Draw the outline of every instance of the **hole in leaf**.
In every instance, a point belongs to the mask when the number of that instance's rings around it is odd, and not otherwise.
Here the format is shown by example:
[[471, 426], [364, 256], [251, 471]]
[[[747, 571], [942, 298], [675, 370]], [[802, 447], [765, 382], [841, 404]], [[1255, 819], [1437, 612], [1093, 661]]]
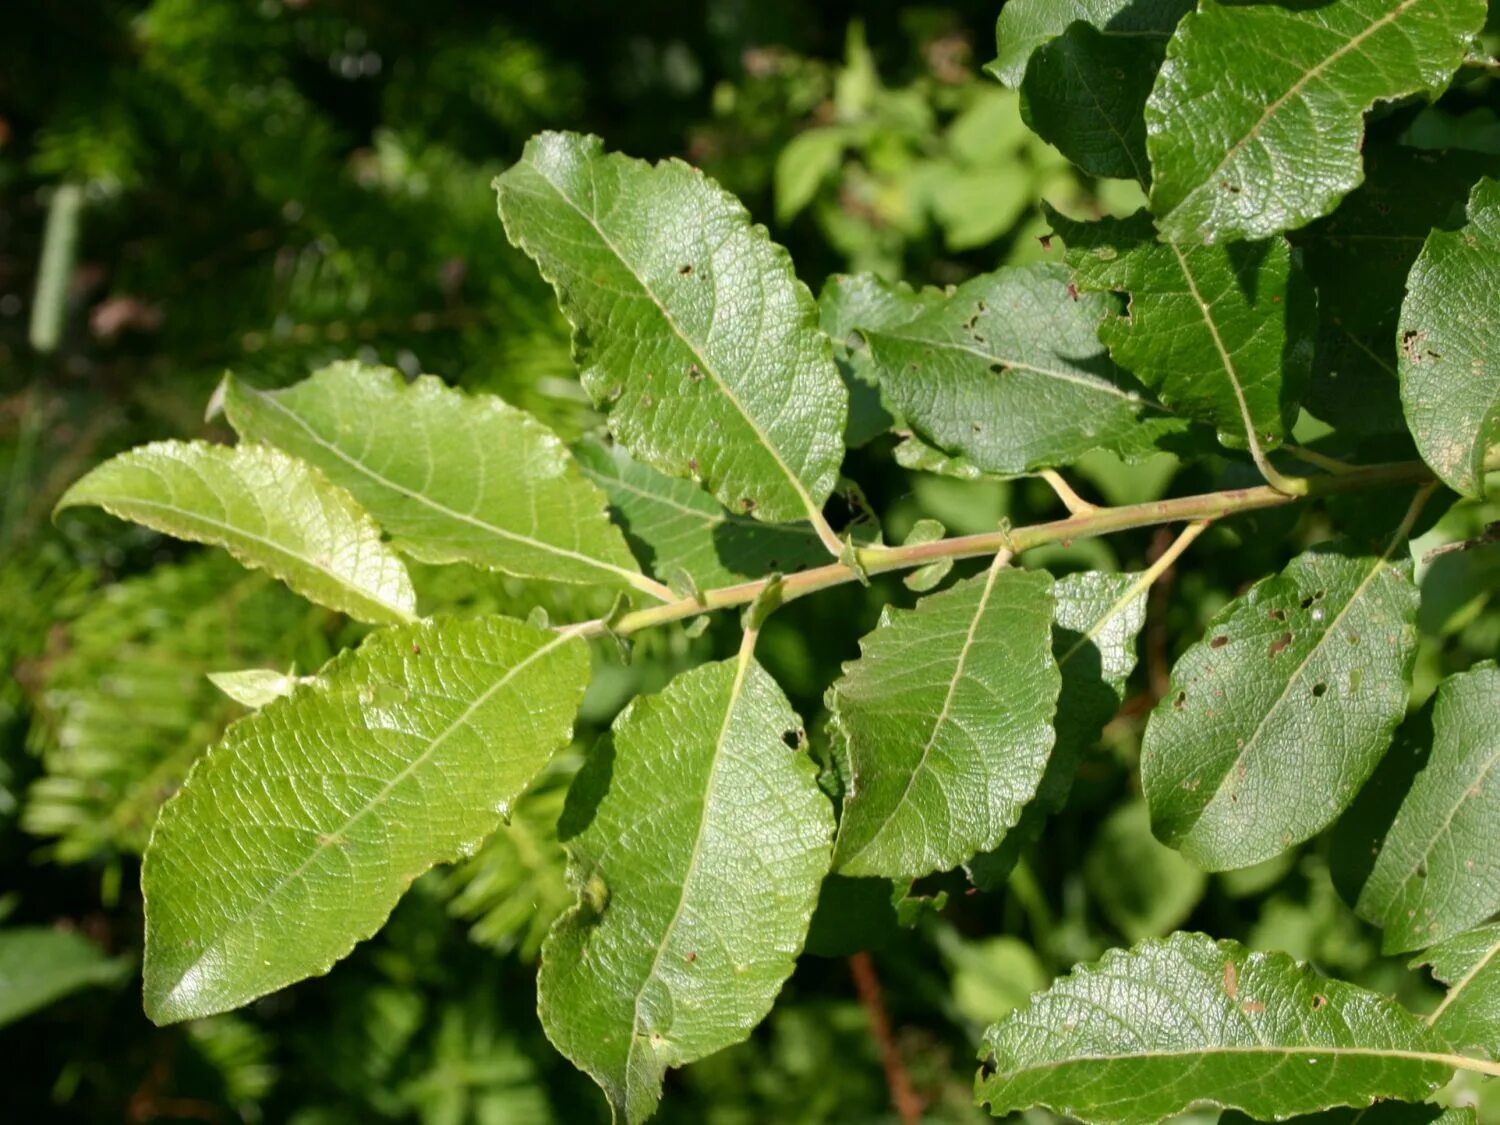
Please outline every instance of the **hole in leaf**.
[[703, 380], [703, 373], [696, 363], [689, 365], [687, 372], [687, 376], [690, 381], [695, 383]]
[[1173, 705], [1174, 709], [1179, 710], [1183, 709], [1187, 697], [1185, 691], [1180, 691], [1174, 700]]
[[693, 265], [685, 263], [678, 267], [678, 273], [685, 276], [693, 273]]
[[1312, 689], [1312, 695], [1316, 698], [1320, 698], [1325, 695], [1328, 689], [1328, 684], [1325, 682], [1317, 682]]
[[1005, 369], [1003, 365], [997, 362], [989, 365], [989, 371], [994, 374], [1002, 374]]
[[1294, 639], [1294, 635], [1290, 632], [1285, 632], [1272, 642], [1268, 651], [1268, 656], [1274, 658], [1291, 645]]
[[1328, 997], [1322, 994], [1317, 994], [1313, 997], [1312, 1006], [1314, 1010], [1320, 1010], [1328, 1005], [1329, 1002]]
[[1272, 609], [1268, 611], [1268, 615], [1272, 620], [1283, 623], [1286, 619], [1285, 611], [1278, 609]]
[[748, 513], [753, 511], [756, 507], [756, 503], [751, 497], [742, 497], [739, 502], [742, 509]]
[[781, 738], [788, 748], [795, 750], [799, 749], [802, 743], [803, 733], [799, 730], [792, 729], [783, 732]]

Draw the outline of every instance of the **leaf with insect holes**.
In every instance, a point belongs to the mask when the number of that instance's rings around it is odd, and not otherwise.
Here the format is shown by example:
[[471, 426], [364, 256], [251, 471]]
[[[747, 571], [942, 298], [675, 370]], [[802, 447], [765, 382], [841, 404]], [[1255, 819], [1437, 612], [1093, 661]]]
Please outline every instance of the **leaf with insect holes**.
[[1383, 949], [1389, 953], [1419, 949], [1454, 936], [1500, 911], [1500, 790], [1500, 727], [1495, 717], [1500, 704], [1500, 666], [1487, 661], [1441, 682], [1432, 708], [1430, 757], [1415, 777], [1387, 833], [1356, 904], [1357, 912], [1384, 929]]
[[1391, 562], [1400, 538], [1379, 558], [1337, 541], [1300, 554], [1281, 573], [1263, 578], [1209, 621], [1204, 639], [1187, 650], [1173, 668], [1169, 691], [1151, 714], [1142, 745], [1141, 776], [1157, 836], [1211, 871], [1244, 867], [1274, 856], [1328, 826], [1354, 797], [1382, 757], [1406, 708], [1416, 644], [1417, 594], [1410, 561]]
[[308, 464], [269, 446], [250, 444], [231, 447], [199, 442], [165, 441], [137, 447], [97, 467], [71, 487], [57, 504], [57, 511], [88, 504], [178, 538], [225, 547], [242, 565], [267, 571], [310, 600], [368, 622], [383, 624], [412, 620], [416, 609], [415, 593], [405, 567], [382, 540], [380, 530], [350, 494]]
[[1052, 579], [1046, 573], [995, 568], [921, 600], [913, 610], [886, 609], [877, 628], [862, 640], [860, 658], [848, 664], [828, 695], [835, 732], [846, 748], [850, 778], [833, 863], [842, 874], [914, 878], [956, 866], [981, 851], [995, 848], [1035, 794], [1054, 743], [1053, 719], [1061, 680], [1051, 649]]
[[1081, 291], [1116, 291], [1126, 295], [1124, 311], [1106, 307], [1097, 333], [1114, 360], [1155, 391], [1164, 404], [1180, 414], [1216, 426], [1221, 442], [1233, 448], [1248, 448], [1247, 427], [1253, 427], [1260, 446], [1275, 447], [1291, 427], [1310, 372], [1316, 329], [1314, 296], [1285, 238], [1220, 246], [1181, 246], [1158, 241], [1150, 214], [1142, 210], [1129, 218], [1076, 222], [1047, 207], [1048, 218], [1066, 245], [1066, 260]]
[[1344, 196], [1361, 182], [1364, 113], [1376, 103], [1416, 94], [1441, 94], [1486, 20], [1486, 0], [1337, 0], [1333, 3], [1281, 4], [1231, 4], [1207, 0], [1178, 24], [1145, 112], [1153, 179], [1149, 198], [1164, 238], [1172, 242], [1201, 243], [1265, 238], [1303, 225], [1333, 210]]
[[1084, 21], [1098, 31], [1123, 38], [1141, 40], [1164, 45], [1182, 16], [1193, 9], [1193, 0], [1009, 0], [1001, 8], [996, 27], [997, 57], [984, 68], [1005, 85], [1013, 88], [1021, 84], [1029, 61], [1037, 49], [1061, 35], [1076, 21]]
[[1259, 1120], [1274, 1120], [1340, 1105], [1366, 1106], [1380, 1098], [1423, 1100], [1452, 1074], [1441, 1047], [1419, 1020], [1387, 997], [1326, 977], [1282, 954], [1251, 952], [1237, 943], [1190, 932], [1107, 953], [1098, 963], [1080, 966], [986, 1031], [975, 1096], [997, 1116], [1039, 1105], [1091, 1125], [1149, 1125], [1197, 1106], [1239, 1109]]
[[1064, 266], [1047, 263], [999, 270], [965, 282], [938, 304], [914, 295], [924, 304], [921, 313], [904, 323], [859, 328], [866, 341], [884, 401], [928, 444], [963, 458], [981, 471], [1003, 475], [1069, 464], [1091, 450], [1102, 447], [1134, 460], [1151, 454], [1163, 439], [1182, 435], [1189, 424], [1154, 401], [1137, 380], [1114, 364], [1096, 339], [1096, 329], [1112, 298], [1073, 291]]
[[330, 365], [286, 389], [262, 392], [229, 375], [223, 386], [224, 409], [240, 436], [275, 445], [312, 463], [360, 500], [403, 553], [426, 563], [466, 562], [521, 577], [579, 584], [638, 587], [644, 579], [621, 534], [607, 519], [605, 496], [581, 475], [559, 438], [534, 418], [491, 395], [465, 393], [426, 375], [410, 383], [394, 369], [349, 362]]
[[801, 952], [828, 863], [833, 813], [797, 736], [802, 726], [778, 686], [757, 663], [748, 660], [704, 664], [675, 678], [659, 695], [638, 697], [615, 722], [613, 743], [601, 743], [576, 780], [559, 828], [580, 893], [579, 904], [557, 921], [543, 948], [538, 1005], [543, 1025], [554, 1046], [599, 1083], [618, 1119], [638, 1123], [654, 1113], [665, 1072], [741, 1041], [763, 1019]]
[[773, 524], [729, 511], [694, 483], [667, 476], [635, 460], [619, 447], [607, 448], [596, 442], [584, 441], [572, 448], [585, 476], [606, 493], [622, 529], [657, 576], [667, 582], [675, 572], [689, 575], [700, 590], [712, 589], [777, 572], [790, 573], [828, 560], [828, 552], [809, 523]]
[[1452, 489], [1469, 496], [1483, 496], [1487, 463], [1500, 452], [1500, 341], [1494, 327], [1500, 323], [1500, 179], [1484, 179], [1475, 187], [1468, 206], [1468, 223], [1455, 231], [1432, 231], [1407, 281], [1407, 298], [1401, 309], [1398, 365], [1405, 416], [1422, 457]]
[[664, 473], [700, 480], [724, 505], [774, 522], [816, 516], [836, 483], [848, 402], [810, 294], [795, 276], [787, 254], [754, 225], [741, 203], [696, 169], [673, 159], [654, 165], [605, 151], [599, 138], [546, 132], [529, 141], [520, 160], [496, 180], [501, 217], [510, 240], [535, 260], [574, 329], [574, 346], [584, 385], [598, 406], [609, 409], [609, 427], [634, 456]]
[[433, 866], [469, 852], [498, 826], [507, 810], [557, 750], [565, 746], [590, 672], [586, 642], [498, 616], [439, 620], [376, 631], [356, 650], [345, 652], [292, 692], [231, 726], [220, 743], [199, 760], [179, 792], [163, 808], [144, 861], [142, 884], [146, 912], [145, 1007], [153, 1021], [163, 1024], [228, 1010], [308, 976], [321, 974], [379, 928], [410, 881]]

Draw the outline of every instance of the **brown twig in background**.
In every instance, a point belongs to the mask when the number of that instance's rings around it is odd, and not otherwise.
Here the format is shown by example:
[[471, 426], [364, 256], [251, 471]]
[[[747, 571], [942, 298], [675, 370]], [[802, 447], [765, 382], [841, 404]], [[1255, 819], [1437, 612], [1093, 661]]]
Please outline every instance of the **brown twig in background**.
[[882, 989], [872, 960], [867, 952], [858, 952], [847, 958], [859, 999], [866, 1012], [872, 1036], [876, 1042], [892, 1103], [904, 1125], [915, 1125], [921, 1121], [924, 1103], [914, 1090], [894, 1038], [884, 1003]]

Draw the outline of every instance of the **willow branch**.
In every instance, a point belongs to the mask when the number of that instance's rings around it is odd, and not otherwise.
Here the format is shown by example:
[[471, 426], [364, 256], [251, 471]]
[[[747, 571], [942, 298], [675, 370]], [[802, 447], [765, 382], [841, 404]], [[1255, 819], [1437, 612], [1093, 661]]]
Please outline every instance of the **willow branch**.
[[1365, 466], [1342, 473], [1308, 477], [1295, 495], [1269, 485], [1226, 490], [1132, 505], [1096, 509], [1059, 520], [906, 546], [865, 548], [856, 551], [857, 568], [841, 561], [781, 577], [757, 579], [630, 612], [612, 620], [600, 619], [569, 627], [568, 632], [588, 636], [612, 633], [623, 635], [709, 612], [751, 603], [774, 581], [779, 581], [781, 602], [877, 574], [916, 568], [941, 560], [991, 557], [1002, 551], [1018, 554], [1036, 547], [1171, 523], [1212, 521], [1244, 513], [1283, 506], [1311, 498], [1376, 489], [1433, 484], [1433, 472], [1418, 461]]

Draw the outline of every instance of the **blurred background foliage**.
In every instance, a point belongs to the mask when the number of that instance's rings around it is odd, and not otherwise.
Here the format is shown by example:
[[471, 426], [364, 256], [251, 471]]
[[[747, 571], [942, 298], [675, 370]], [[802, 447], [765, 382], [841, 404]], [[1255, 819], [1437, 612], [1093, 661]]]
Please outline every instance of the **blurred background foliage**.
[[[314, 668], [361, 630], [226, 560], [106, 519], [49, 523], [51, 503], [89, 465], [148, 438], [225, 433], [202, 412], [225, 368], [269, 386], [349, 355], [504, 395], [574, 440], [599, 427], [573, 376], [565, 329], [546, 288], [501, 234], [489, 183], [539, 128], [589, 129], [636, 156], [685, 158], [722, 180], [787, 247], [814, 292], [837, 271], [941, 285], [1048, 254], [1039, 201], [1078, 216], [1130, 213], [1141, 201], [1135, 185], [1086, 179], [1022, 126], [1016, 96], [984, 76], [998, 4], [725, 0], [550, 5], [421, 0], [10, 0], [0, 36], [0, 565], [0, 985], [0, 1060], [7, 1120], [517, 1123], [601, 1121], [603, 1101], [544, 1041], [533, 1012], [533, 981], [541, 935], [570, 899], [554, 824], [579, 757], [621, 705], [691, 660], [734, 644], [732, 622], [695, 637], [675, 628], [640, 638], [630, 654], [602, 650], [576, 745], [473, 858], [420, 880], [385, 930], [330, 974], [233, 1014], [158, 1031], [143, 1018], [133, 975], [142, 933], [137, 864], [158, 805], [239, 708], [208, 683], [206, 673], [245, 666]], [[723, 1124], [896, 1121], [882, 1050], [895, 1054], [932, 1122], [977, 1121], [969, 1093], [979, 1030], [1068, 966], [1118, 943], [1190, 925], [1280, 949], [1423, 1006], [1436, 996], [1422, 978], [1379, 956], [1377, 937], [1339, 902], [1318, 841], [1257, 869], [1206, 878], [1151, 838], [1132, 778], [1140, 731], [1175, 654], [1228, 598], [1328, 528], [1315, 509], [1214, 529], [1195, 550], [1195, 566], [1155, 587], [1131, 698], [1084, 766], [1070, 803], [996, 893], [976, 893], [957, 872], [911, 890], [832, 880], [808, 956], [753, 1039], [671, 1077], [661, 1120]], [[969, 481], [895, 466], [889, 436], [851, 454], [848, 466], [897, 542], [923, 517], [962, 533], [1054, 515], [1056, 501], [1040, 481]], [[892, 579], [799, 602], [771, 620], [761, 651], [818, 736], [822, 694], [886, 600], [909, 605], [914, 595]], [[1500, 648], [1500, 545], [1436, 556], [1425, 566], [1419, 697], [1444, 673]], [[451, 569], [417, 576], [428, 610], [522, 612], [539, 601], [558, 621], [602, 613], [594, 598]], [[1134, 467], [1094, 455], [1077, 469], [1083, 488], [1114, 504], [1224, 484], [1239, 467], [1155, 459]], [[1390, 123], [1408, 142], [1500, 151], [1492, 114], [1462, 99]], [[1143, 567], [1170, 540], [1145, 532], [1036, 553], [1055, 570]], [[1498, 514], [1469, 505], [1440, 519], [1418, 544], [1418, 555], [1477, 533]], [[883, 1043], [846, 954], [867, 946], [892, 1030]], [[45, 934], [65, 934], [70, 956], [27, 962]]]

